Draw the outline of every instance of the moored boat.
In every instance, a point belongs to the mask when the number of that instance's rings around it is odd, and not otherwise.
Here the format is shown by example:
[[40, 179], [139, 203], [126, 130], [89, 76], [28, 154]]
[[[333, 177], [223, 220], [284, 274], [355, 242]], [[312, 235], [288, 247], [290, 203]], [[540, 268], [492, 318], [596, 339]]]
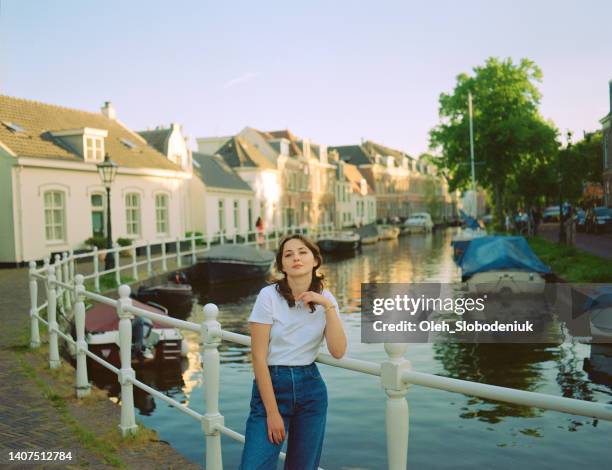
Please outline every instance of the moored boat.
[[373, 244], [377, 243], [379, 238], [378, 230], [375, 223], [371, 223], [358, 228], [358, 233], [360, 237], [362, 245]]
[[422, 233], [431, 232], [434, 226], [433, 222], [429, 213], [423, 212], [418, 212], [420, 213], [415, 213], [406, 219], [402, 225], [401, 233]]
[[185, 319], [190, 315], [193, 305], [193, 290], [191, 285], [187, 283], [183, 273], [177, 272], [169, 277], [168, 283], [150, 286], [140, 286], [137, 292], [132, 296], [143, 303], [153, 302], [166, 308], [170, 316], [181, 319]]
[[202, 255], [198, 257], [198, 272], [210, 283], [221, 283], [238, 281], [265, 277], [269, 275], [271, 270], [272, 264], [275, 258], [275, 254], [270, 251], [249, 246], [229, 244], [225, 244], [212, 247]]
[[[132, 322], [132, 363], [138, 365], [159, 362], [180, 360], [186, 350], [186, 345], [181, 334], [176, 328], [143, 318], [135, 316]], [[85, 323], [85, 338], [88, 344], [88, 350], [116, 366], [120, 368], [119, 329], [119, 318], [115, 307], [104, 304], [97, 304], [86, 312]], [[133, 306], [161, 315], [168, 315], [164, 309], [132, 300]], [[92, 365], [99, 365], [96, 361], [91, 361]]]
[[398, 227], [390, 225], [380, 225], [377, 227], [378, 231], [380, 240], [390, 240], [398, 238], [400, 231]]
[[317, 244], [322, 252], [327, 253], [345, 253], [354, 252], [360, 246], [360, 235], [353, 232], [346, 231], [324, 236], [317, 240]]
[[612, 343], [612, 287], [606, 286], [598, 290], [593, 296], [589, 296], [584, 309], [589, 313], [589, 318], [593, 342]]
[[502, 294], [507, 293], [518, 294], [541, 294], [545, 287], [545, 276], [551, 273], [551, 269], [542, 263], [529, 246], [525, 238], [518, 236], [485, 236], [472, 239], [457, 263], [462, 270], [462, 280], [470, 293], [487, 293]]

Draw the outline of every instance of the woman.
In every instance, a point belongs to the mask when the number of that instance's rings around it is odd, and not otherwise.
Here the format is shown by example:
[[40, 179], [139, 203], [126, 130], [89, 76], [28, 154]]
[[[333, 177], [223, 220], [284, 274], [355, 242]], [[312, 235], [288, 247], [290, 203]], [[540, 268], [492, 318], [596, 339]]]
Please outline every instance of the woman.
[[283, 239], [276, 254], [275, 267], [284, 277], [260, 291], [250, 316], [252, 360], [255, 377], [253, 383], [250, 414], [246, 424], [245, 443], [240, 466], [240, 470], [273, 470], [277, 468], [278, 456], [284, 440], [288, 435], [288, 446], [284, 470], [316, 470], [321, 456], [327, 411], [327, 389], [314, 362], [324, 336], [329, 351], [337, 360], [346, 353], [347, 341], [334, 296], [323, 288], [323, 276], [316, 273], [323, 262], [318, 247], [302, 234], [294, 234]]

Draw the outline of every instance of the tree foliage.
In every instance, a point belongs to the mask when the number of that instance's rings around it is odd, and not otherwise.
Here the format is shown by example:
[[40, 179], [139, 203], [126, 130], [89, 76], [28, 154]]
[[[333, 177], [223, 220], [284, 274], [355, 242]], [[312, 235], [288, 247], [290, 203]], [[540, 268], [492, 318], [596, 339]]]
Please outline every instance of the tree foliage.
[[476, 165], [476, 178], [479, 186], [493, 191], [500, 221], [505, 192], [518, 188], [526, 189], [536, 195], [539, 178], [542, 174], [548, 175], [547, 169], [555, 159], [558, 146], [556, 128], [541, 117], [538, 110], [541, 96], [537, 86], [543, 76], [540, 68], [532, 61], [525, 59], [516, 64], [510, 59], [489, 58], [483, 66], [474, 67], [474, 75], [460, 74], [454, 89], [451, 94], [441, 93], [439, 100], [440, 124], [430, 131], [430, 145], [442, 155], [435, 163], [448, 171], [450, 190], [468, 188], [471, 178], [468, 103], [468, 92], [472, 93], [473, 109], [474, 143]]

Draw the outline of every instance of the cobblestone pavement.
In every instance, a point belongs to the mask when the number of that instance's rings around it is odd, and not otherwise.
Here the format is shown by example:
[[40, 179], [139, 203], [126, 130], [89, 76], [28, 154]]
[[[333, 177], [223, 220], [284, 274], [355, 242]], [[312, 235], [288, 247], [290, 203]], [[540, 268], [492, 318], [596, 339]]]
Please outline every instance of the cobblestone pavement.
[[[2, 321], [0, 332], [0, 458], [0, 468], [86, 468], [105, 469], [118, 467], [107, 463], [102, 452], [92, 450], [78, 439], [70, 423], [79, 423], [84, 430], [102, 440], [116, 431], [120, 418], [120, 408], [108, 400], [99, 389], [86, 403], [76, 399], [71, 384], [63, 383], [48, 370], [45, 357], [28, 349], [29, 299], [27, 269], [0, 269], [0, 314]], [[197, 469], [202, 467], [187, 460], [164, 442], [151, 437], [145, 444], [135, 448], [125, 444], [116, 455], [126, 468], [179, 469]], [[77, 458], [69, 465], [5, 465], [9, 450], [62, 450], [71, 449]]]

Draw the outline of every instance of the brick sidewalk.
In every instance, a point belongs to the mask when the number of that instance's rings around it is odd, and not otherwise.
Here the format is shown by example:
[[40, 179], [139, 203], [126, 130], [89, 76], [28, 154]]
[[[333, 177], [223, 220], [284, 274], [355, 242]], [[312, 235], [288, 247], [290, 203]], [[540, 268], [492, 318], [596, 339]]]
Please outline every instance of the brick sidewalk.
[[[72, 386], [60, 382], [48, 369], [45, 357], [39, 352], [32, 352], [23, 346], [28, 344], [26, 333], [29, 329], [29, 311], [28, 270], [23, 268], [0, 270], [0, 312], [3, 326], [0, 330], [0, 428], [0, 452], [5, 456], [9, 450], [54, 450], [69, 449], [75, 452], [77, 461], [70, 465], [9, 465], [2, 468], [83, 468], [108, 469], [118, 467], [106, 463], [103, 455], [82, 444], [71, 429], [69, 422], [77, 423], [85, 430], [103, 441], [112, 433], [118, 433], [117, 426], [120, 421], [120, 408], [105, 398], [101, 391], [85, 403], [76, 400]], [[181, 469], [197, 469], [201, 467], [189, 461], [165, 443], [156, 439], [149, 439], [141, 449], [123, 445], [116, 454], [126, 468]], [[44, 394], [48, 386], [56, 395], [51, 399]], [[36, 380], [29, 375], [23, 365], [36, 373]], [[39, 293], [45, 290], [39, 285]]]

